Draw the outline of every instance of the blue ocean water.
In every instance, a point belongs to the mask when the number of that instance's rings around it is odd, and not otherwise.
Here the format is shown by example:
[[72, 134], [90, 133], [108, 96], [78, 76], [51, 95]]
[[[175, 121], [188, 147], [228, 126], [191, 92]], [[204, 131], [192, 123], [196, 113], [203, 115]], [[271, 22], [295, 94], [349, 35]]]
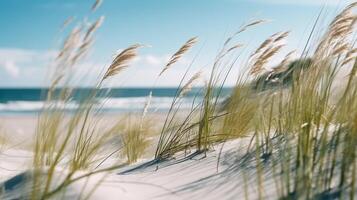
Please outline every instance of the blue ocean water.
[[[152, 96], [149, 109], [156, 112], [165, 111], [169, 109], [173, 98], [177, 92], [177, 88], [145, 88], [115, 88], [110, 90], [104, 89], [100, 91], [97, 97], [98, 107], [99, 105], [103, 112], [137, 112], [142, 111], [143, 108], [148, 99], [148, 95], [152, 92]], [[40, 112], [44, 105], [44, 100], [46, 96], [48, 89], [44, 88], [0, 88], [0, 115], [15, 114], [31, 114]], [[76, 88], [73, 93], [70, 103], [65, 108], [70, 111], [75, 110], [78, 106], [79, 102], [85, 99], [89, 95], [91, 94], [92, 89], [88, 88]], [[181, 107], [183, 109], [190, 108], [193, 101], [199, 102], [203, 95], [203, 88], [194, 88], [183, 97]], [[223, 88], [220, 93], [221, 98], [223, 99], [229, 95], [232, 89], [230, 88]]]

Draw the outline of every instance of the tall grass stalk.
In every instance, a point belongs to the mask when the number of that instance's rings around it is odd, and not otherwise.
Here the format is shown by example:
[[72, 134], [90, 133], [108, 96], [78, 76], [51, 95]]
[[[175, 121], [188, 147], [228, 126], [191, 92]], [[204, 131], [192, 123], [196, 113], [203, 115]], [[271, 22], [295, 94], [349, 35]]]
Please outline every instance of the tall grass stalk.
[[[114, 165], [109, 167], [97, 169], [95, 168], [101, 161], [100, 156], [108, 152], [105, 148], [108, 142], [115, 133], [115, 129], [104, 129], [99, 126], [100, 116], [98, 115], [102, 106], [97, 103], [97, 97], [101, 95], [100, 91], [104, 82], [119, 73], [126, 68], [131, 60], [136, 57], [136, 52], [140, 45], [134, 45], [124, 50], [117, 55], [100, 80], [92, 90], [82, 98], [78, 107], [73, 114], [68, 114], [66, 110], [67, 106], [71, 104], [72, 95], [76, 92], [69, 86], [73, 78], [72, 69], [86, 55], [93, 40], [93, 35], [97, 28], [101, 25], [104, 18], [101, 17], [86, 29], [82, 25], [72, 31], [64, 42], [63, 47], [56, 59], [56, 65], [50, 88], [46, 95], [46, 102], [42, 112], [39, 117], [38, 124], [36, 131], [36, 143], [34, 149], [34, 159], [33, 164], [34, 168], [33, 185], [31, 195], [31, 199], [49, 199], [64, 192], [68, 186], [78, 180], [85, 178], [89, 178], [92, 174], [105, 173], [120, 167], [122, 165]], [[87, 170], [90, 172], [78, 177], [77, 173], [83, 170]], [[63, 173], [64, 178], [61, 180], [56, 180], [57, 173]], [[98, 6], [98, 0], [92, 9], [95, 10]], [[45, 178], [42, 173], [46, 174]], [[60, 85], [61, 89], [57, 89]]]
[[[280, 199], [303, 199], [330, 198], [335, 194], [341, 199], [348, 198], [353, 199], [355, 194], [356, 164], [356, 113], [357, 91], [355, 74], [357, 70], [354, 38], [356, 18], [353, 12], [357, 4], [353, 3], [344, 9], [328, 26], [326, 32], [316, 46], [316, 50], [305, 51], [293, 65], [279, 65], [272, 71], [265, 70], [271, 56], [275, 55], [283, 46], [278, 41], [286, 37], [288, 32], [277, 33], [265, 40], [256, 51], [251, 54], [250, 74], [257, 78], [249, 84], [237, 84], [231, 97], [230, 101], [233, 106], [227, 108], [240, 109], [225, 117], [226, 130], [234, 127], [230, 121], [237, 119], [236, 127], [244, 126], [240, 129], [234, 129], [242, 135], [249, 135], [250, 132], [255, 131], [255, 139], [260, 145], [255, 145], [255, 152], [258, 152], [256, 170], [260, 172], [262, 165], [273, 167], [275, 179], [276, 188], [282, 188], [278, 195]], [[258, 197], [262, 197], [263, 193], [261, 181], [265, 177], [263, 173], [256, 173]], [[339, 76], [347, 67], [349, 71], [346, 82], [341, 82]], [[260, 97], [259, 101], [255, 100], [247, 101], [251, 96]], [[276, 138], [282, 138], [282, 143], [277, 145]], [[310, 37], [315, 34], [316, 22]], [[245, 89], [247, 94], [242, 99], [242, 93]], [[312, 46], [310, 38], [306, 46]], [[251, 110], [247, 109], [254, 103]], [[240, 124], [238, 120], [245, 122]], [[247, 124], [253, 124], [248, 128]], [[283, 59], [282, 63], [286, 63]]]

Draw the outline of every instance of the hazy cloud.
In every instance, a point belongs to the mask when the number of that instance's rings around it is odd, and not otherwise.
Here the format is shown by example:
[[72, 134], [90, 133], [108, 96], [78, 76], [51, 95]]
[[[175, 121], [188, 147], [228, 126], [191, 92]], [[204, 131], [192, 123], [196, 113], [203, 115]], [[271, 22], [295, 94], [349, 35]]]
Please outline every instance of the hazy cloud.
[[19, 69], [15, 64], [13, 61], [5, 61], [2, 65], [5, 70], [10, 76], [14, 77], [18, 77], [19, 73]]
[[42, 67], [46, 65], [55, 54], [55, 51], [38, 51], [22, 49], [18, 49], [0, 48], [0, 68], [4, 70], [7, 74], [14, 78], [19, 77], [21, 71], [29, 67]]
[[[41, 51], [26, 49], [16, 49], [0, 48], [0, 86], [8, 85], [19, 86], [17, 85], [25, 86], [37, 86], [45, 84], [48, 78], [49, 67], [56, 55], [57, 51], [53, 50], [45, 51]], [[113, 79], [113, 85], [135, 86], [140, 85], [142, 86], [151, 84], [171, 57], [167, 54], [160, 55], [152, 54], [146, 54], [140, 55], [137, 58], [126, 71]], [[73, 85], [90, 85], [98, 80], [110, 61], [100, 61], [92, 59], [85, 59], [84, 61], [77, 64], [74, 68], [75, 70], [72, 75], [75, 76]], [[177, 75], [182, 73], [186, 70], [190, 60], [184, 57], [170, 69], [160, 81], [159, 85], [175, 85], [179, 82], [181, 77]]]

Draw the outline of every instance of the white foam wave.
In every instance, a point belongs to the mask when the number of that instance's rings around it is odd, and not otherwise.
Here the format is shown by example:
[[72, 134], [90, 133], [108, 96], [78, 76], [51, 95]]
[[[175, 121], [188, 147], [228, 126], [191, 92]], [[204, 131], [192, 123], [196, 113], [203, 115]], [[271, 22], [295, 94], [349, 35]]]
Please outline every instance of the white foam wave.
[[[98, 99], [97, 103], [95, 107], [99, 109], [103, 109], [105, 111], [139, 111], [143, 109], [145, 104], [147, 101], [147, 97], [128, 97], [126, 98], [118, 98]], [[0, 103], [0, 112], [37, 112], [42, 110], [45, 106], [44, 102], [40, 101], [12, 101], [5, 103]], [[152, 97], [150, 104], [149, 110], [168, 110], [171, 106], [173, 98], [171, 97]], [[58, 101], [56, 105], [60, 108], [67, 110], [74, 110], [78, 108], [79, 104], [77, 102], [73, 101], [65, 104]], [[193, 103], [194, 99], [193, 97], [183, 98], [180, 102], [180, 109], [187, 109], [191, 108]], [[196, 99], [196, 102], [199, 102], [199, 99]]]

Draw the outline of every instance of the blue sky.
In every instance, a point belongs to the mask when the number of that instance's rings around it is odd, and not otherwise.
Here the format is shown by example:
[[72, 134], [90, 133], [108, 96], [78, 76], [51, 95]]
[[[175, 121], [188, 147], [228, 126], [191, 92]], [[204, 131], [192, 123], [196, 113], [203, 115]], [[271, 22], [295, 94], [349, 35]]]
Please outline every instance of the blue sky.
[[[327, 5], [326, 18], [337, 12], [342, 6], [347, 4], [349, 0], [213, 0], [104, 0], [102, 6], [93, 14], [89, 13], [93, 0], [0, 0], [0, 87], [22, 87], [45, 86], [45, 80], [48, 76], [48, 67], [59, 46], [58, 39], [64, 34], [60, 32], [60, 27], [69, 16], [74, 16], [77, 22], [87, 16], [89, 21], [94, 21], [100, 16], [105, 15], [105, 21], [97, 33], [94, 49], [86, 60], [78, 66], [78, 70], [90, 71], [88, 80], [92, 80], [102, 68], [108, 65], [113, 55], [118, 49], [122, 49], [134, 43], [146, 44], [151, 46], [140, 51], [140, 57], [127, 72], [115, 78], [111, 83], [115, 86], [151, 86], [156, 76], [170, 55], [176, 51], [187, 39], [193, 36], [198, 36], [200, 42], [196, 48], [171, 70], [158, 82], [158, 86], [172, 86], [177, 85], [181, 75], [185, 70], [190, 59], [201, 49], [198, 60], [193, 70], [208, 68], [223, 39], [236, 30], [245, 22], [255, 19], [266, 19], [270, 22], [242, 35], [239, 39], [253, 48], [271, 34], [280, 31], [291, 30], [292, 33], [288, 40], [290, 49], [301, 49], [314, 20], [323, 5]], [[85, 85], [91, 81], [77, 81], [77, 85]], [[229, 83], [234, 83], [234, 77], [230, 77]]]

